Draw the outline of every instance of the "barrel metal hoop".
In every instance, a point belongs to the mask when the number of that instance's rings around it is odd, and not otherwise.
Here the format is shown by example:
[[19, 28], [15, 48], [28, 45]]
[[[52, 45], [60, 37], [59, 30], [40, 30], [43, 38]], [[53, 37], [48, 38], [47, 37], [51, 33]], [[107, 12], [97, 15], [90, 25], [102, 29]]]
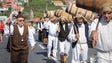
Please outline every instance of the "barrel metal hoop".
[[59, 8], [57, 11], [57, 17], [60, 17], [58, 16], [59, 12]]
[[59, 17], [58, 14], [59, 14], [59, 10], [57, 10], [57, 17]]
[[87, 9], [84, 15], [84, 17], [85, 17], [87, 13]]
[[60, 17], [63, 11], [61, 11], [59, 15]]
[[69, 14], [71, 10], [72, 10], [73, 2], [70, 8], [70, 11], [68, 12]]
[[75, 15], [75, 17], [78, 11], [78, 7], [77, 7]]

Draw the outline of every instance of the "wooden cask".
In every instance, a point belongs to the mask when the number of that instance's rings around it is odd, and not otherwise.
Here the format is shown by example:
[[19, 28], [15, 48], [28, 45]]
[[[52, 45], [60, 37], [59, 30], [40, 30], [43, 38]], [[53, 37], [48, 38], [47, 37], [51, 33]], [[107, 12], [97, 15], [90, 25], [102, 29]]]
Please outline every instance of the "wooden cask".
[[94, 12], [99, 12], [101, 6], [105, 3], [109, 2], [110, 3], [111, 2], [112, 4], [112, 0], [76, 0], [76, 6], [79, 7], [90, 10]]

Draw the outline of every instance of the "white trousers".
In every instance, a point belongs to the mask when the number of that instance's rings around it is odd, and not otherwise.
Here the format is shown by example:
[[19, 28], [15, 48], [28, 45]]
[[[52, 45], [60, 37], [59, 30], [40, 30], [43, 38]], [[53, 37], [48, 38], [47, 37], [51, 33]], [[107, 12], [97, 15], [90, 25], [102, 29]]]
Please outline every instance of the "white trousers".
[[110, 52], [106, 52], [98, 51], [97, 49], [97, 55], [98, 59], [97, 57], [97, 63], [112, 63], [112, 51]]
[[66, 40], [64, 41], [63, 42], [59, 41], [60, 53], [62, 56], [65, 52], [66, 53], [68, 57], [69, 53], [69, 52], [71, 45], [71, 43]]
[[53, 44], [53, 55], [55, 55], [56, 57], [57, 50], [58, 38], [58, 37], [53, 36], [49, 35], [48, 38], [48, 45], [47, 43], [48, 54], [51, 54], [51, 49]]
[[80, 49], [80, 46], [77, 42], [76, 46], [72, 49], [72, 59], [71, 63], [87, 63], [88, 55], [88, 47], [87, 43], [83, 44], [81, 44], [83, 50]]

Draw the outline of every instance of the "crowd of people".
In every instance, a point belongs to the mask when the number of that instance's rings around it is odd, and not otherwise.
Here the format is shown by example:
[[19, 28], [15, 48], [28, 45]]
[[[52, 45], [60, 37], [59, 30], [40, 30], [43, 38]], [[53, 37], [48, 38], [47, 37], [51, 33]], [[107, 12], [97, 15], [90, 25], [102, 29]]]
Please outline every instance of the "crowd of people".
[[[95, 18], [94, 19], [94, 20], [90, 22], [88, 21], [81, 15], [80, 14], [76, 16], [73, 20], [69, 21], [68, 20], [67, 18], [63, 17], [59, 17], [46, 18], [48, 17], [42, 18], [36, 22], [32, 21], [28, 21], [31, 23], [27, 26], [25, 24], [25, 19], [23, 15], [22, 17], [22, 13], [17, 15], [15, 18], [16, 19], [15, 22], [11, 22], [10, 18], [9, 17], [6, 21], [6, 24], [3, 24], [3, 21], [0, 21], [0, 42], [3, 42], [2, 39], [3, 34], [9, 36], [10, 41], [9, 42], [10, 47], [9, 47], [11, 55], [11, 63], [27, 63], [28, 53], [28, 46], [27, 42], [30, 42], [31, 44], [30, 50], [31, 49], [32, 51], [35, 47], [36, 42], [35, 42], [34, 38], [34, 34], [37, 33], [38, 35], [38, 37], [36, 37], [39, 42], [44, 42], [42, 43], [47, 44], [47, 57], [50, 58], [51, 58], [51, 53], [54, 58], [58, 58], [57, 57], [58, 54], [60, 57], [61, 63], [66, 63], [66, 61], [69, 55], [70, 48], [72, 47], [72, 56], [71, 63], [78, 63], [82, 62], [83, 63], [87, 63], [88, 61], [88, 48], [91, 47], [95, 48], [97, 51], [97, 63], [112, 63], [112, 45], [111, 47], [112, 41], [112, 35], [110, 35], [112, 32], [112, 6], [108, 4], [109, 5], [104, 5], [101, 9], [101, 13], [99, 13], [99, 17]], [[56, 53], [59, 52], [59, 54]], [[59, 51], [58, 49], [59, 46]]]

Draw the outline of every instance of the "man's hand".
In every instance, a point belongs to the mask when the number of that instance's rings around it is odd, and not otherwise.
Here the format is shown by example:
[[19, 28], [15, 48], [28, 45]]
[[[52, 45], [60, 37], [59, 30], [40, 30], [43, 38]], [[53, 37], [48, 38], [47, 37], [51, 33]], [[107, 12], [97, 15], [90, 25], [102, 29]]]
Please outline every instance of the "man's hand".
[[34, 46], [31, 46], [30, 49], [33, 50], [34, 50]]
[[80, 35], [77, 33], [76, 35], [75, 33], [75, 37], [78, 39], [79, 39]]
[[94, 48], [96, 44], [96, 41], [92, 40], [92, 47]]
[[97, 31], [93, 31], [91, 32], [92, 44], [93, 49], [94, 48], [96, 44], [96, 43], [98, 40], [98, 35]]
[[98, 39], [98, 35], [97, 31], [93, 31], [92, 30], [91, 35], [92, 40], [97, 41]]
[[56, 32], [57, 33], [61, 32], [60, 31], [59, 27]]

